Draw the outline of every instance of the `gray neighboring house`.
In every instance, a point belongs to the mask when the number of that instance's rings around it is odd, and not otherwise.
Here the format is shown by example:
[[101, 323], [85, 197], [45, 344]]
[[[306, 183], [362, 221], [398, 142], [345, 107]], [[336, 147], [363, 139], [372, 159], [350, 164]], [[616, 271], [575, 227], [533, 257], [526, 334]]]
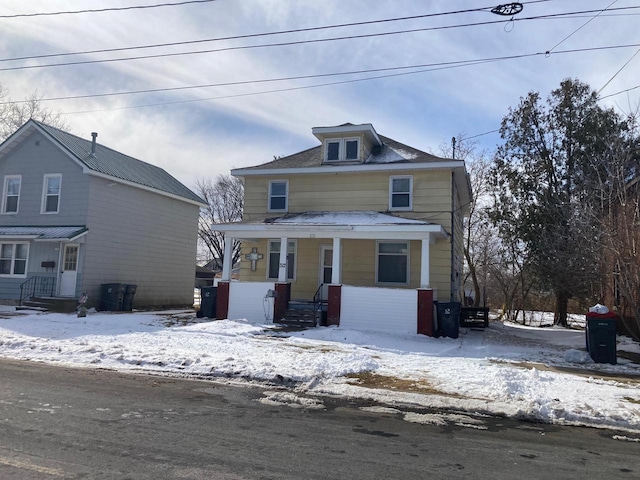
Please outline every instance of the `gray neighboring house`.
[[0, 193], [0, 302], [11, 303], [19, 300], [22, 288], [25, 295], [78, 298], [84, 293], [88, 294], [87, 306], [99, 306], [103, 284], [118, 283], [137, 285], [134, 303], [137, 308], [193, 304], [193, 279], [196, 254], [199, 210], [204, 201], [163, 169], [120, 153], [96, 142], [97, 133], [90, 139], [81, 138], [31, 119], [0, 145]]

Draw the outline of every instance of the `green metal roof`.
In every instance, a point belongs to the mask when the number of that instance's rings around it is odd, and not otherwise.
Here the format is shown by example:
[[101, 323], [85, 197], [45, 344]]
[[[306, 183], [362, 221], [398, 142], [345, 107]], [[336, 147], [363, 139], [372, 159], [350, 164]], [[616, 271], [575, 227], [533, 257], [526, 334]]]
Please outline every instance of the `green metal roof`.
[[31, 122], [89, 169], [95, 172], [107, 175], [119, 179], [187, 199], [188, 200], [205, 205], [205, 201], [163, 169], [121, 153], [96, 142], [95, 154], [91, 153], [92, 141], [81, 138], [64, 131], [32, 119], [27, 123]]
[[56, 226], [52, 227], [44, 226], [0, 226], [0, 238], [32, 238], [36, 240], [69, 240], [76, 239], [88, 232], [87, 226]]

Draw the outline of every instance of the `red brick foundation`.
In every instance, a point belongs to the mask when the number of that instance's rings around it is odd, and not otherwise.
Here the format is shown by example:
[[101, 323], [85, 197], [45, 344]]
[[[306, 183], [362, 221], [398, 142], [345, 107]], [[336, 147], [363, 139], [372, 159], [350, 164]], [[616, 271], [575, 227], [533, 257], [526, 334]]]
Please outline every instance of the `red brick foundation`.
[[433, 337], [434, 335], [434, 314], [433, 293], [433, 289], [417, 289], [418, 296], [417, 299], [418, 305], [417, 318], [417, 333]]
[[339, 326], [340, 322], [341, 294], [341, 285], [329, 285], [328, 288], [327, 322], [327, 325], [334, 325]]
[[216, 319], [225, 319], [228, 317], [229, 299], [229, 292], [230, 286], [229, 282], [218, 282], [217, 286], [216, 309]]
[[290, 283], [276, 283], [275, 286], [276, 295], [274, 303], [274, 312], [273, 321], [277, 323], [278, 321], [282, 319], [288, 306], [290, 298]]

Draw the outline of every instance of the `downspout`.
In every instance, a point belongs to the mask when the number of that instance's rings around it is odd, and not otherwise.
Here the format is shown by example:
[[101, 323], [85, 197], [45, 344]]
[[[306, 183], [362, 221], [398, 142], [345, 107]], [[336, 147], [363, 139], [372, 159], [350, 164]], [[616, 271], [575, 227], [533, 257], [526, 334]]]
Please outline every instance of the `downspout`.
[[451, 206], [452, 206], [451, 211], [451, 274], [450, 297], [450, 302], [455, 300], [454, 294], [455, 280], [455, 238], [456, 240], [455, 231], [455, 184], [454, 177], [455, 173], [453, 171], [451, 174], [451, 193], [452, 197]]

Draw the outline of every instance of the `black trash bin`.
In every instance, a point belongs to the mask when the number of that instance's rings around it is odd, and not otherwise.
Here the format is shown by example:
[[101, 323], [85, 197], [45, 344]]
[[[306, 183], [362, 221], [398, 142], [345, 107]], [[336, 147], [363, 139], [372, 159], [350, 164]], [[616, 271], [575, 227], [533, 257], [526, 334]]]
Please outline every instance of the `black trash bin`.
[[120, 311], [122, 308], [123, 300], [126, 287], [125, 284], [117, 283], [111, 283], [109, 284], [102, 284], [101, 300], [100, 307], [100, 311]]
[[200, 287], [200, 309], [198, 313], [198, 317], [216, 318], [217, 300], [217, 287], [210, 286], [206, 287]]
[[617, 326], [616, 315], [610, 312], [606, 314], [601, 314], [590, 312], [586, 316], [586, 345], [592, 359], [597, 363], [604, 363], [617, 364], [617, 359], [616, 338]]
[[122, 311], [133, 311], [133, 298], [137, 290], [137, 285], [133, 284], [127, 284], [124, 292], [122, 304]]
[[453, 338], [459, 338], [459, 328], [461, 308], [461, 302], [436, 302], [437, 318], [437, 323], [436, 336], [443, 336]]

